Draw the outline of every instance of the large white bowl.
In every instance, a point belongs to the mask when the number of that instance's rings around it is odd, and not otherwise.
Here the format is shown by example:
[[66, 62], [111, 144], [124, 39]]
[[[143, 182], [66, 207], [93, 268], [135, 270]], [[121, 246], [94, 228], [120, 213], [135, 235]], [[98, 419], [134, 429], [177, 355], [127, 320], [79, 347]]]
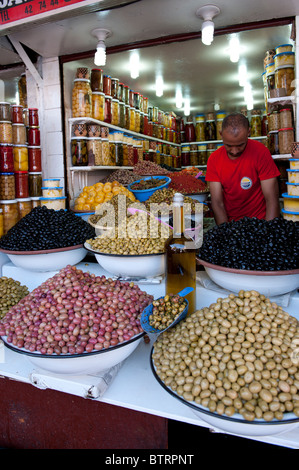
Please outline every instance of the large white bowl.
[[240, 414], [236, 414], [231, 417], [212, 412], [207, 408], [190, 401], [186, 400], [164, 384], [157, 374], [153, 363], [152, 354], [151, 357], [151, 368], [154, 375], [160, 385], [171, 395], [190, 408], [194, 412], [196, 416], [210, 425], [220, 430], [234, 434], [246, 436], [268, 436], [290, 431], [299, 426], [299, 418], [295, 414], [290, 412], [285, 414], [284, 418], [281, 420], [266, 421], [262, 419], [258, 420], [250, 421], [245, 420]]
[[47, 355], [36, 352], [31, 352], [22, 348], [17, 348], [6, 342], [6, 337], [2, 337], [3, 342], [6, 347], [15, 352], [26, 356], [29, 361], [36, 367], [55, 374], [76, 375], [82, 375], [102, 372], [120, 363], [124, 360], [136, 349], [145, 333], [143, 331], [129, 340], [112, 347], [98, 351], [93, 351], [89, 353], [62, 355]]
[[102, 267], [104, 269], [115, 276], [141, 278], [147, 278], [161, 275], [165, 273], [166, 263], [166, 253], [137, 255], [117, 255], [102, 253], [93, 249], [89, 243], [85, 242], [84, 247], [94, 255], [97, 261]]
[[241, 270], [214, 265], [203, 260], [198, 259], [197, 262], [204, 266], [205, 270], [210, 278], [218, 285], [227, 290], [237, 293], [241, 290], [255, 290], [268, 297], [285, 294], [291, 292], [299, 287], [299, 269], [287, 271], [261, 271]]
[[77, 245], [77, 246], [55, 249], [35, 251], [19, 251], [0, 250], [1, 252], [6, 254], [15, 266], [28, 270], [40, 272], [54, 271], [59, 270], [68, 265], [74, 265], [80, 262], [87, 254], [87, 250], [81, 245]]

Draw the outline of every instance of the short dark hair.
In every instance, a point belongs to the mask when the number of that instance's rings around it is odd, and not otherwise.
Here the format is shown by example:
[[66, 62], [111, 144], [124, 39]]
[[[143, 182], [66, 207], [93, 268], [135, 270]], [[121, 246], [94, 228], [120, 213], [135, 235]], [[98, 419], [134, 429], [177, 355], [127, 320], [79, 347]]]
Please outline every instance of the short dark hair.
[[237, 129], [244, 128], [247, 130], [249, 129], [249, 122], [246, 116], [241, 113], [236, 112], [228, 115], [223, 119], [222, 126], [222, 130], [226, 129], [230, 127], [232, 131], [236, 131]]

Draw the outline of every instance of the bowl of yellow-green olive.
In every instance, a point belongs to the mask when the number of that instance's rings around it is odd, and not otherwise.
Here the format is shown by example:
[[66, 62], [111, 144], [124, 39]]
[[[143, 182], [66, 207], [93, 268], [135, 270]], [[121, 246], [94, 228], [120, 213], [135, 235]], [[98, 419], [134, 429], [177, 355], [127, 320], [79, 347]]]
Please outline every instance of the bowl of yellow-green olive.
[[[154, 376], [162, 387], [173, 397], [192, 409], [196, 416], [210, 425], [229, 433], [252, 436], [272, 435], [292, 430], [299, 426], [299, 323], [297, 318], [289, 314], [268, 298], [255, 291], [243, 291], [224, 298], [219, 298], [208, 307], [204, 307], [196, 311], [158, 337], [153, 346], [151, 356], [151, 366]], [[167, 364], [170, 368], [168, 373]]]

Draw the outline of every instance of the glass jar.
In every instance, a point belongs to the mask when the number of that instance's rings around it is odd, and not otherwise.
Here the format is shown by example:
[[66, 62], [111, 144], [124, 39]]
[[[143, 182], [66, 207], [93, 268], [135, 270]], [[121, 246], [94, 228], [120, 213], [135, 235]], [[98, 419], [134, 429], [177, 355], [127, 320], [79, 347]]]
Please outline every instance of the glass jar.
[[14, 170], [17, 171], [28, 171], [29, 167], [28, 148], [27, 146], [21, 145], [17, 145], [13, 146], [14, 166]]
[[0, 172], [12, 172], [15, 170], [14, 169], [13, 149], [12, 145], [4, 144], [6, 145], [0, 145]]
[[29, 195], [31, 197], [41, 197], [42, 195], [42, 173], [40, 172], [29, 172], [28, 175]]
[[112, 100], [111, 96], [107, 95], [105, 95], [105, 105], [104, 118], [104, 122], [111, 123], [112, 117]]
[[10, 200], [15, 199], [16, 195], [15, 194], [15, 178], [14, 173], [0, 173], [0, 199], [3, 200]]
[[88, 163], [89, 166], [101, 166], [102, 164], [102, 139], [99, 137], [92, 137], [87, 140]]
[[11, 119], [12, 123], [23, 123], [23, 106], [19, 105], [12, 105], [11, 108]]
[[123, 166], [123, 142], [120, 142], [116, 141], [115, 144], [115, 162], [116, 166]]
[[287, 67], [282, 66], [275, 69], [275, 88], [285, 88], [286, 90], [287, 96], [290, 96], [295, 89], [295, 77], [294, 66], [285, 66]]
[[111, 78], [111, 94], [112, 98], [117, 99], [118, 101], [119, 83], [119, 79], [117, 78]]
[[4, 209], [0, 208], [0, 239], [4, 234], [4, 225], [3, 214], [3, 210]]
[[280, 124], [281, 128], [289, 128], [293, 127], [292, 111], [291, 108], [285, 108], [280, 110]]
[[207, 119], [205, 123], [205, 140], [208, 141], [216, 140], [216, 128], [215, 121], [210, 119]]
[[148, 98], [144, 96], [143, 97], [143, 110], [144, 114], [147, 114], [148, 116], [148, 109], [149, 105], [148, 102]]
[[15, 186], [16, 198], [28, 198], [29, 196], [29, 176], [27, 171], [16, 171], [15, 174]]
[[72, 165], [75, 166], [87, 166], [88, 162], [87, 149], [87, 138], [83, 137], [81, 138], [77, 137], [71, 139], [71, 157]]
[[100, 137], [101, 135], [101, 126], [98, 124], [88, 124], [87, 127], [87, 131], [86, 135], [89, 137]]
[[141, 110], [135, 109], [135, 129], [134, 129], [136, 133], [140, 133], [140, 111]]
[[128, 166], [128, 144], [125, 142], [123, 142], [123, 166]]
[[125, 129], [129, 130], [130, 128], [130, 107], [129, 105], [125, 105]]
[[29, 127], [28, 130], [28, 145], [31, 146], [40, 146], [40, 129], [37, 127]]
[[3, 230], [4, 236], [8, 231], [8, 230], [14, 226], [18, 221], [18, 210], [17, 203], [16, 199], [8, 201], [6, 200], [0, 200], [0, 208], [2, 209], [3, 213]]
[[275, 130], [279, 130], [281, 128], [280, 121], [280, 115], [278, 111], [274, 111], [268, 114], [268, 131], [270, 132]]
[[257, 137], [261, 136], [261, 118], [260, 114], [256, 112], [257, 113], [252, 112], [251, 114], [250, 131], [250, 136], [253, 137]]
[[267, 95], [269, 99], [270, 97], [270, 91], [274, 89], [275, 87], [275, 72], [271, 73], [266, 75], [267, 83]]
[[129, 100], [130, 94], [130, 90], [128, 86], [126, 85], [124, 85], [124, 100], [125, 104], [130, 106]]
[[32, 205], [32, 209], [36, 207], [40, 207], [41, 205], [40, 197], [32, 197], [31, 199]]
[[128, 166], [133, 167], [134, 165], [134, 153], [133, 146], [132, 144], [128, 144]]
[[32, 208], [32, 203], [31, 198], [19, 198], [21, 199], [17, 199], [18, 215], [19, 220], [31, 212]]
[[181, 151], [181, 158], [182, 166], [186, 166], [190, 165], [190, 146], [188, 145], [183, 145]]
[[130, 119], [129, 130], [134, 131], [135, 131], [135, 109], [134, 107], [130, 107]]
[[103, 139], [108, 139], [109, 137], [109, 128], [106, 126], [101, 126], [100, 131], [100, 137]]
[[110, 166], [115, 166], [116, 162], [115, 149], [115, 142], [113, 141], [109, 141], [109, 162], [106, 164]]
[[135, 109], [141, 110], [140, 109], [141, 96], [139, 92], [134, 92], [134, 105]]
[[13, 139], [12, 134], [12, 123], [9, 121], [0, 121], [0, 143], [7, 144], [12, 144]]
[[199, 165], [206, 165], [207, 161], [207, 150], [206, 145], [199, 145], [198, 148], [198, 159]]
[[125, 106], [124, 102], [119, 101], [119, 126], [123, 128], [125, 127]]
[[118, 126], [119, 124], [119, 100], [114, 98], [112, 98], [111, 118], [111, 124]]
[[38, 109], [36, 108], [29, 108], [28, 111], [28, 116], [29, 126], [37, 127], [39, 126], [39, 122]]
[[192, 117], [189, 117], [185, 126], [185, 136], [186, 142], [193, 142], [196, 140], [195, 133], [195, 128], [194, 126]]
[[103, 92], [92, 92], [92, 118], [93, 118], [100, 121], [104, 121], [105, 100], [105, 96]]
[[105, 166], [109, 166], [110, 158], [110, 153], [109, 140], [107, 139], [102, 139], [102, 165]]
[[0, 121], [11, 121], [11, 107], [10, 103], [6, 102], [0, 102]]
[[72, 92], [72, 118], [83, 117], [91, 117], [92, 113], [92, 92], [89, 79], [75, 79]]
[[197, 115], [196, 116], [196, 125], [195, 127], [196, 141], [204, 141], [205, 139], [205, 122], [204, 114], [199, 114]]
[[268, 124], [267, 115], [265, 114], [263, 114], [261, 128], [262, 136], [267, 136], [268, 132]]
[[103, 90], [104, 94], [110, 96], [111, 98], [111, 77], [108, 75], [103, 75]]
[[28, 146], [28, 171], [31, 172], [41, 172], [42, 170], [41, 157], [41, 147], [37, 146]]
[[273, 131], [269, 132], [267, 140], [267, 145], [269, 150], [272, 155], [277, 155], [280, 153], [279, 148], [279, 142], [278, 129], [277, 131]]
[[279, 154], [291, 154], [293, 146], [294, 140], [294, 129], [292, 128], [283, 128], [279, 129]]
[[149, 132], [150, 132], [149, 127], [148, 114], [144, 113], [143, 118], [143, 134], [146, 135], [150, 135]]
[[26, 128], [24, 124], [12, 124], [12, 136], [13, 144], [18, 145], [25, 145], [27, 140], [27, 135]]
[[90, 83], [92, 92], [103, 92], [103, 70], [94, 68], [94, 69], [91, 70], [91, 74]]
[[198, 160], [198, 152], [196, 150], [192, 150], [191, 152], [190, 150], [190, 165], [195, 166], [199, 165]]
[[124, 91], [124, 85], [123, 83], [119, 83], [118, 92], [118, 97], [119, 101], [124, 103], [125, 102]]

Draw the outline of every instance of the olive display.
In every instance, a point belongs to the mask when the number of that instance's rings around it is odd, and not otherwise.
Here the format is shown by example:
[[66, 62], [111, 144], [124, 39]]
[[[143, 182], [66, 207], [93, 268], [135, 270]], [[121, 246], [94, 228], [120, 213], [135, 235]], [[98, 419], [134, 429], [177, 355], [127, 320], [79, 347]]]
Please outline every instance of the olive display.
[[274, 271], [299, 269], [299, 223], [289, 220], [278, 218], [268, 221], [261, 219], [244, 217], [246, 218], [226, 223], [214, 227], [205, 233], [203, 238], [203, 242], [198, 254], [199, 258], [210, 263], [231, 268], [245, 270]]
[[22, 299], [29, 294], [29, 290], [28, 290], [27, 286], [22, 286], [20, 282], [2, 275], [0, 278], [0, 296], [1, 300], [0, 305], [0, 318], [3, 318], [8, 311], [9, 311], [11, 307], [15, 305]]

